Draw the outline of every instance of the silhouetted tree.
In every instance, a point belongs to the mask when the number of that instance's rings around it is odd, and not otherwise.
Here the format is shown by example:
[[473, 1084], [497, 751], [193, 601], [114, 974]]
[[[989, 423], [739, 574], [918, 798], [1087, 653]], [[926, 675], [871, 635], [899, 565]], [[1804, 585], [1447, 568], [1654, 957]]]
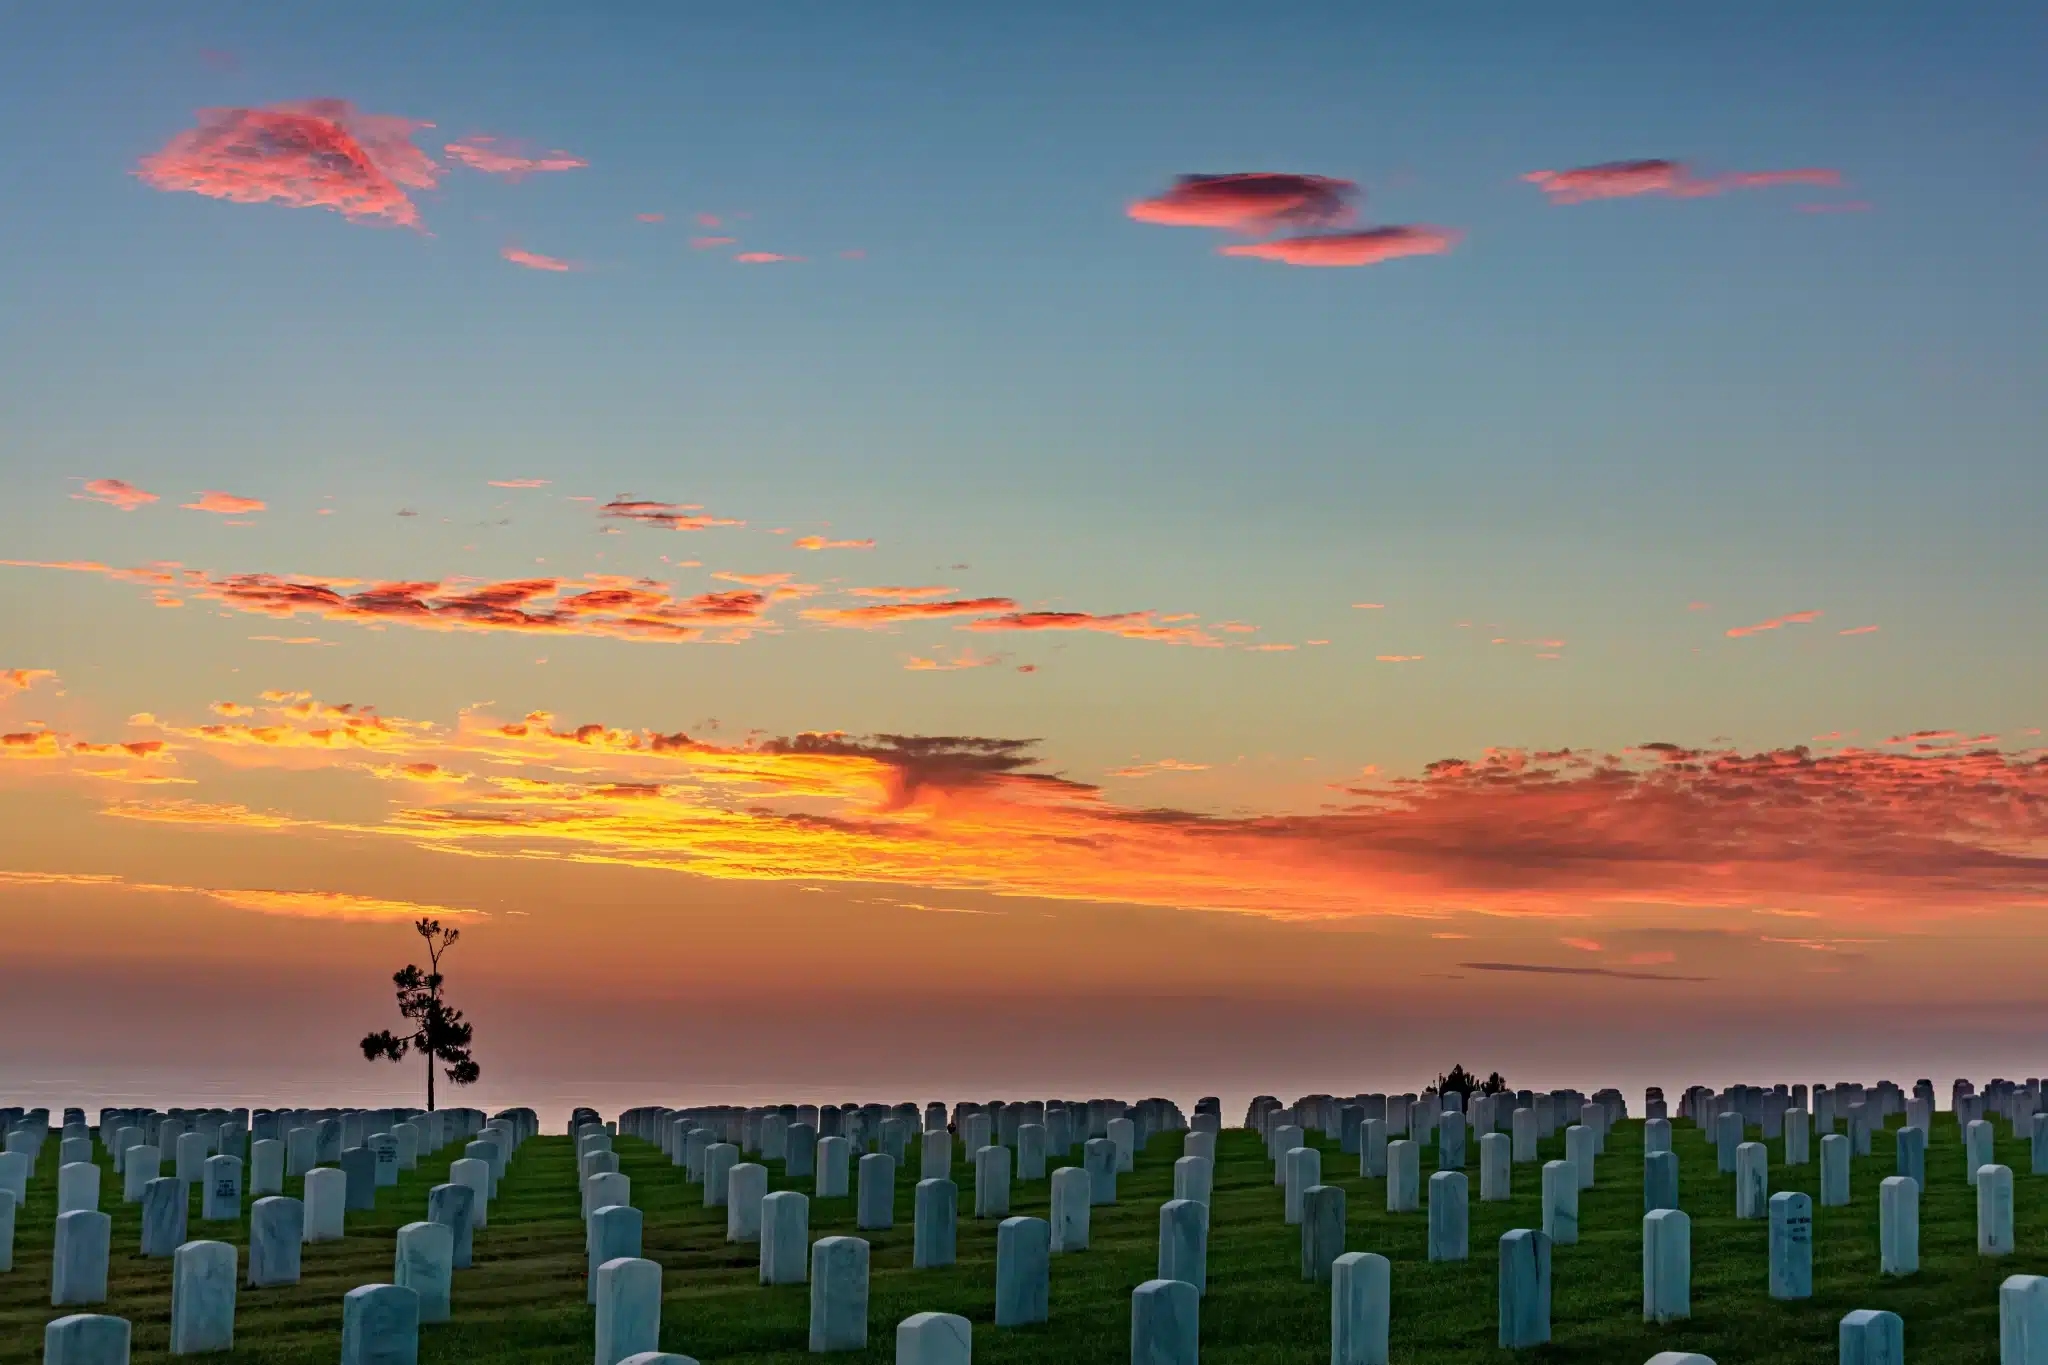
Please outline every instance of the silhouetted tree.
[[1483, 1082], [1461, 1064], [1457, 1064], [1447, 1073], [1441, 1075], [1437, 1078], [1436, 1087], [1440, 1094], [1457, 1093], [1468, 1102], [1473, 1093], [1489, 1096], [1507, 1090], [1507, 1083], [1498, 1071], [1491, 1072]]
[[413, 926], [426, 943], [430, 967], [424, 972], [416, 965], [408, 965], [393, 976], [399, 1012], [414, 1027], [409, 1034], [395, 1034], [387, 1029], [364, 1036], [360, 1045], [366, 1060], [388, 1059], [396, 1063], [416, 1049], [427, 1062], [426, 1108], [435, 1109], [435, 1063], [446, 1063], [446, 1077], [454, 1085], [468, 1085], [479, 1079], [480, 1069], [469, 1053], [473, 1030], [460, 1011], [450, 1008], [442, 996], [444, 978], [439, 969], [441, 955], [459, 940], [459, 929], [443, 929], [438, 920], [422, 918]]

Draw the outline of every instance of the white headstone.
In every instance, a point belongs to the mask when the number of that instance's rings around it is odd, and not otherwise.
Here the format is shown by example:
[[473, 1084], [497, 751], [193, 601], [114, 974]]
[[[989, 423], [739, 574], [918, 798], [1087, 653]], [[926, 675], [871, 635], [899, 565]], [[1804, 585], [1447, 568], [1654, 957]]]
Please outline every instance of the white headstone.
[[239, 1255], [233, 1245], [217, 1241], [191, 1241], [177, 1248], [173, 1258], [171, 1308], [170, 1353], [174, 1355], [212, 1353], [233, 1350]]
[[250, 1209], [249, 1250], [249, 1284], [257, 1289], [299, 1283], [301, 1268], [301, 1246], [304, 1240], [304, 1206], [300, 1200], [278, 1196], [271, 1196], [255, 1200]]
[[1089, 1243], [1091, 1220], [1090, 1210], [1093, 1203], [1093, 1178], [1088, 1171], [1075, 1167], [1061, 1167], [1052, 1172], [1050, 1195], [1051, 1250], [1062, 1253], [1087, 1249]]
[[127, 1320], [116, 1316], [93, 1314], [72, 1314], [55, 1319], [46, 1324], [43, 1341], [43, 1365], [129, 1365], [131, 1326]]
[[662, 1268], [658, 1262], [637, 1258], [619, 1258], [601, 1264], [597, 1271], [596, 1302], [595, 1365], [616, 1365], [635, 1354], [658, 1351], [659, 1338]]
[[[1044, 1322], [1049, 1317], [1050, 1230], [1046, 1220], [1028, 1217], [1009, 1217], [997, 1226], [995, 1326], [1016, 1326]], [[865, 1314], [863, 1305], [863, 1336]]]
[[415, 1221], [401, 1226], [397, 1232], [394, 1259], [393, 1283], [411, 1289], [418, 1297], [420, 1323], [448, 1322], [452, 1312], [452, 1275], [454, 1267], [454, 1232], [450, 1227], [434, 1221]]
[[800, 1284], [806, 1281], [809, 1240], [808, 1200], [801, 1192], [785, 1190], [767, 1194], [761, 1202], [760, 1281], [763, 1285]]
[[1567, 1160], [1550, 1160], [1542, 1167], [1542, 1231], [1552, 1244], [1558, 1246], [1576, 1245], [1578, 1238], [1579, 1182], [1576, 1164]]
[[[913, 1268], [932, 1268], [954, 1264], [956, 1258], [958, 1194], [957, 1186], [949, 1179], [935, 1177], [918, 1181], [914, 1194], [913, 1231]], [[1056, 1178], [1054, 1188], [1054, 1206], [1057, 1213], [1059, 1185]], [[1082, 1198], [1085, 1218], [1086, 1197], [1084, 1173]]]
[[952, 1314], [926, 1311], [911, 1315], [897, 1326], [895, 1365], [971, 1365], [971, 1325], [966, 1318]]
[[1903, 1322], [1898, 1315], [1889, 1311], [1864, 1309], [1851, 1312], [1841, 1319], [1838, 1336], [1838, 1358], [1840, 1365], [1903, 1365]]
[[106, 1300], [112, 1219], [106, 1214], [88, 1209], [59, 1214], [55, 1226], [51, 1287], [51, 1306], [74, 1306], [100, 1303]]
[[1643, 1276], [1643, 1314], [1645, 1322], [1666, 1322], [1690, 1317], [1690, 1220], [1684, 1212], [1676, 1209], [1662, 1209], [1646, 1213], [1643, 1222], [1642, 1268]]
[[1131, 1365], [1199, 1365], [1199, 1295], [1194, 1286], [1183, 1281], [1155, 1279], [1144, 1282], [1133, 1291], [1131, 1326]]
[[1771, 1297], [1781, 1299], [1801, 1299], [1812, 1297], [1812, 1199], [1802, 1192], [1780, 1192], [1770, 1198], [1769, 1267], [1769, 1290]]
[[809, 1350], [814, 1354], [866, 1348], [869, 1286], [869, 1243], [861, 1238], [830, 1235], [815, 1242], [811, 1249], [811, 1277]]
[[1498, 1301], [1498, 1344], [1502, 1349], [1521, 1350], [1547, 1343], [1551, 1335], [1551, 1238], [1538, 1230], [1516, 1229], [1502, 1235], [1499, 1244]]
[[1389, 1213], [1415, 1212], [1420, 1206], [1420, 1144], [1412, 1139], [1401, 1139], [1388, 1143], [1386, 1148], [1387, 1168], [1385, 1189], [1386, 1209]]
[[2015, 1251], [2013, 1172], [2002, 1164], [1987, 1164], [1976, 1169], [1977, 1247], [1979, 1256], [2005, 1256]]
[[[1880, 1271], [1887, 1275], [1908, 1275], [1917, 1273], [1919, 1266], [1919, 1186], [1911, 1177], [1891, 1176], [1880, 1182]], [[2048, 1348], [2048, 1339], [2044, 1339], [2043, 1346]]]
[[1390, 1313], [1390, 1264], [1385, 1256], [1363, 1252], [1349, 1252], [1337, 1257], [1332, 1266], [1332, 1324], [1331, 1365], [1388, 1365], [1388, 1344]]

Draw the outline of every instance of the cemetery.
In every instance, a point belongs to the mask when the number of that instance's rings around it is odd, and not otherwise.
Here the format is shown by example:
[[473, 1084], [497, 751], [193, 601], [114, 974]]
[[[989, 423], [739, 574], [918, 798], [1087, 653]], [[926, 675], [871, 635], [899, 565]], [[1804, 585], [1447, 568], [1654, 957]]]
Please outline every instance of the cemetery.
[[2048, 1363], [2048, 1115], [2039, 1081], [1954, 1082], [1942, 1098], [1926, 1081], [1671, 1090], [1262, 1096], [1227, 1117], [1216, 1098], [875, 1102], [578, 1110], [547, 1125], [532, 1109], [0, 1109], [0, 1364], [103, 1365], [178, 1355], [349, 1365], [523, 1361], [715, 1365], [827, 1355], [921, 1365], [1027, 1361], [1193, 1365], [1196, 1360], [1361, 1365], [1458, 1360], [1647, 1362]]

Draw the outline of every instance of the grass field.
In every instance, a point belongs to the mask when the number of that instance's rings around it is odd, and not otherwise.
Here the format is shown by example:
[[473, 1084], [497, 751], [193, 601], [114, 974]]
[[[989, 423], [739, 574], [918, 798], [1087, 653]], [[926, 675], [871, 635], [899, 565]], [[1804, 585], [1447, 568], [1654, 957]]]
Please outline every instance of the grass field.
[[[1997, 1286], [2008, 1273], [2048, 1271], [2048, 1176], [2030, 1177], [2027, 1144], [2001, 1132], [1997, 1158], [2016, 1171], [2016, 1255], [1992, 1261], [1975, 1254], [1975, 1194], [1964, 1182], [1961, 1139], [1950, 1115], [1937, 1116], [1921, 1207], [1922, 1272], [1905, 1280], [1879, 1277], [1877, 1182], [1895, 1171], [1891, 1134], [1875, 1135], [1872, 1157], [1855, 1160], [1849, 1208], [1816, 1210], [1814, 1298], [1780, 1304], [1766, 1295], [1767, 1223], [1734, 1219], [1733, 1176], [1719, 1176], [1703, 1133], [1677, 1120], [1682, 1205], [1692, 1218], [1693, 1318], [1656, 1328], [1640, 1321], [1641, 1122], [1628, 1120], [1610, 1134], [1596, 1187], [1582, 1193], [1580, 1244], [1556, 1250], [1552, 1345], [1528, 1354], [1535, 1359], [1640, 1363], [1661, 1349], [1700, 1351], [1722, 1364], [1834, 1360], [1838, 1319], [1856, 1307], [1899, 1312], [1914, 1363], [1995, 1361], [1998, 1347]], [[1119, 1204], [1094, 1210], [1091, 1250], [1053, 1258], [1050, 1324], [1024, 1329], [993, 1328], [995, 1224], [961, 1219], [958, 1265], [941, 1270], [911, 1270], [913, 1172], [898, 1172], [895, 1230], [865, 1233], [873, 1249], [868, 1361], [892, 1360], [895, 1323], [921, 1309], [960, 1313], [974, 1322], [976, 1361], [1114, 1362], [1128, 1359], [1129, 1291], [1155, 1272], [1158, 1205], [1169, 1197], [1179, 1134], [1158, 1135], [1119, 1183]], [[422, 1362], [590, 1362], [594, 1312], [585, 1305], [583, 1236], [569, 1139], [540, 1136], [518, 1152], [477, 1242], [475, 1268], [455, 1274], [454, 1321], [422, 1331]], [[650, 1144], [622, 1137], [615, 1145], [646, 1222], [644, 1254], [664, 1265], [662, 1347], [713, 1364], [796, 1359], [807, 1350], [808, 1288], [758, 1286], [756, 1247], [724, 1243], [724, 1211], [701, 1208], [701, 1193]], [[1200, 1347], [1207, 1361], [1325, 1363], [1329, 1348], [1329, 1290], [1299, 1279], [1299, 1229], [1288, 1227], [1256, 1134], [1228, 1129], [1219, 1141]], [[1479, 1203], [1473, 1164], [1469, 1262], [1426, 1263], [1426, 1213], [1387, 1215], [1382, 1181], [1357, 1178], [1355, 1161], [1325, 1143], [1324, 1178], [1348, 1191], [1348, 1249], [1377, 1251], [1393, 1261], [1391, 1357], [1398, 1363], [1496, 1358], [1496, 1240], [1507, 1228], [1540, 1226], [1538, 1166], [1516, 1166], [1511, 1202]], [[395, 1228], [424, 1215], [429, 1186], [443, 1180], [458, 1144], [379, 1192], [376, 1213], [352, 1213], [344, 1241], [306, 1247], [300, 1286], [239, 1293], [235, 1360], [330, 1365], [338, 1358], [342, 1294], [391, 1277]], [[48, 1302], [57, 1146], [52, 1136], [17, 1221], [14, 1271], [0, 1276], [0, 1365], [40, 1360], [43, 1324], [59, 1314]], [[103, 1168], [101, 1206], [114, 1221], [108, 1312], [131, 1320], [137, 1359], [167, 1354], [171, 1262], [139, 1257], [139, 1207], [119, 1203], [120, 1181]], [[811, 1200], [812, 1236], [855, 1232], [853, 1199]], [[1818, 1193], [1818, 1163], [1788, 1170], [1773, 1142], [1772, 1188]], [[189, 1236], [230, 1241], [246, 1249], [246, 1224], [202, 1224], [195, 1187]], [[1013, 1185], [1012, 1213], [1046, 1216], [1049, 1183]], [[956, 1146], [954, 1177], [971, 1209], [972, 1172]], [[1563, 1156], [1563, 1137], [1542, 1144], [1544, 1160]], [[771, 1188], [791, 1188], [771, 1163]]]

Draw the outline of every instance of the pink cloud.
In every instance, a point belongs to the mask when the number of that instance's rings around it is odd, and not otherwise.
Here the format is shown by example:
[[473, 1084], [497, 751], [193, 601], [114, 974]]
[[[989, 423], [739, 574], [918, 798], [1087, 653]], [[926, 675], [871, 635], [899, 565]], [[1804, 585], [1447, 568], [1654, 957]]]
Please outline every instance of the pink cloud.
[[1332, 227], [1351, 222], [1357, 187], [1353, 182], [1321, 176], [1286, 173], [1256, 172], [1215, 175], [1183, 175], [1169, 191], [1128, 205], [1127, 215], [1137, 221], [1158, 225], [1189, 226], [1259, 232], [1285, 227]]
[[1861, 635], [1875, 633], [1880, 630], [1880, 626], [1874, 624], [1839, 630], [1837, 634], [1845, 636]]
[[433, 125], [394, 116], [360, 114], [346, 101], [326, 99], [255, 108], [218, 108], [199, 111], [199, 126], [173, 137], [159, 152], [143, 159], [135, 173], [146, 185], [169, 192], [190, 192], [238, 203], [278, 202], [291, 207], [326, 208], [355, 221], [417, 227], [419, 214], [405, 190], [433, 187], [441, 169], [409, 139], [414, 131]]
[[1700, 177], [1683, 163], [1661, 158], [1604, 163], [1563, 171], [1542, 170], [1525, 174], [1522, 179], [1539, 187], [1555, 205], [1655, 194], [1685, 198], [1706, 197], [1730, 191], [1788, 185], [1839, 187], [1843, 181], [1839, 171], [1821, 168], [1760, 172], [1738, 172]]
[[158, 500], [158, 495], [140, 489], [122, 480], [114, 478], [97, 478], [85, 482], [81, 492], [70, 495], [75, 499], [99, 501], [126, 511], [131, 511], [138, 507]]
[[740, 526], [743, 521], [706, 515], [703, 506], [696, 504], [674, 504], [632, 498], [621, 494], [599, 509], [599, 516], [607, 519], [626, 520], [670, 530], [693, 531], [720, 526]]
[[516, 180], [530, 173], [564, 171], [586, 167], [588, 163], [583, 159], [558, 150], [536, 156], [528, 155], [520, 144], [485, 135], [476, 135], [445, 145], [442, 151], [453, 160], [477, 171], [504, 176]]
[[1218, 254], [1272, 260], [1295, 266], [1322, 267], [1352, 267], [1372, 265], [1402, 257], [1448, 253], [1457, 245], [1463, 235], [1455, 230], [1419, 225], [1384, 227], [1354, 232], [1331, 233], [1283, 238], [1265, 242], [1224, 245]]
[[1085, 631], [1171, 644], [1216, 647], [1222, 642], [1199, 627], [1168, 624], [1153, 613], [1144, 611], [1108, 614], [1042, 610], [1038, 611], [1015, 611], [970, 622], [957, 629], [982, 632]]
[[1751, 625], [1727, 629], [1725, 635], [1730, 638], [1741, 638], [1763, 632], [1777, 630], [1787, 625], [1809, 623], [1823, 615], [1820, 610], [1809, 610], [1791, 613]]
[[635, 215], [636, 220], [645, 223], [661, 223], [665, 221], [665, 214], [659, 213], [639, 213]]
[[179, 505], [184, 509], [235, 516], [266, 510], [267, 504], [259, 499], [245, 497], [217, 490], [206, 490], [199, 494], [196, 501]]
[[509, 246], [501, 248], [501, 257], [507, 261], [531, 269], [550, 272], [568, 272], [579, 268], [569, 261]]
[[1566, 937], [1558, 939], [1561, 944], [1577, 950], [1596, 953], [1604, 950], [1602, 944], [1591, 939], [1575, 937]]
[[695, 220], [698, 225], [705, 228], [716, 229], [722, 226], [722, 220], [718, 215], [706, 212], [700, 212], [695, 215]]
[[769, 263], [800, 262], [806, 259], [804, 257], [770, 252], [750, 251], [734, 255], [733, 260], [740, 263]]
[[696, 249], [711, 249], [737, 244], [738, 238], [730, 236], [694, 236], [689, 239], [689, 245]]
[[807, 619], [838, 627], [873, 629], [902, 621], [975, 615], [980, 616], [1013, 610], [1017, 603], [1004, 596], [938, 601], [899, 601], [852, 608], [812, 608], [801, 613]]

